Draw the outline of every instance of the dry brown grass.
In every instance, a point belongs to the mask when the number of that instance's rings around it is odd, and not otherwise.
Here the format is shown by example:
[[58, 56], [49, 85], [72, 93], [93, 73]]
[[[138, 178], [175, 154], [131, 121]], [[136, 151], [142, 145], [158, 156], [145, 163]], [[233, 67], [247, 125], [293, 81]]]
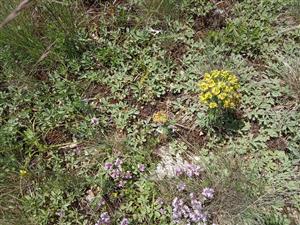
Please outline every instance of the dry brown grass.
[[299, 104], [300, 102], [300, 59], [299, 57], [295, 57], [293, 58], [289, 58], [289, 61], [284, 60], [282, 61], [284, 65], [284, 72], [282, 75], [286, 83], [288, 84], [292, 91], [294, 96], [298, 102]]

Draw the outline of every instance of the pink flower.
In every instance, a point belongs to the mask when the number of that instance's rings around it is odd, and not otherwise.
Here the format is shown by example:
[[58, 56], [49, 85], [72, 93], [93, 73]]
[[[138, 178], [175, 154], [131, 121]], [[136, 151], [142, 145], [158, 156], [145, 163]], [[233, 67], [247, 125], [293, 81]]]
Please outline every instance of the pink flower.
[[139, 163], [138, 168], [140, 172], [144, 172], [145, 170], [145, 165], [144, 164], [140, 164]]
[[113, 166], [112, 163], [105, 163], [104, 167], [107, 171], [108, 170], [112, 169]]
[[124, 186], [127, 182], [128, 181], [121, 180], [120, 182], [119, 180], [118, 187], [120, 188], [124, 187]]

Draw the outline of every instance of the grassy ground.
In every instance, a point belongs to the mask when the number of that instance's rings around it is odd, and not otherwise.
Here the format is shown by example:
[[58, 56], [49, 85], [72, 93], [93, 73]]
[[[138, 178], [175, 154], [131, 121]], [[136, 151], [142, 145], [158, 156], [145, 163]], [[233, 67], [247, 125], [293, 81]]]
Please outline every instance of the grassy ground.
[[[204, 224], [233, 225], [239, 224], [292, 225], [300, 224], [300, 173], [299, 168], [300, 150], [300, 109], [300, 44], [300, 4], [293, 0], [230, 0], [226, 1], [184, 0], [102, 1], [98, 0], [66, 1], [34, 1], [16, 17], [0, 29], [0, 156], [0, 225], [38, 224], [123, 224], [173, 224]], [[241, 102], [232, 110], [217, 115], [199, 100], [199, 81], [213, 70], [226, 70], [237, 76], [240, 87]], [[0, 2], [0, 22], [19, 4], [18, 0]]]

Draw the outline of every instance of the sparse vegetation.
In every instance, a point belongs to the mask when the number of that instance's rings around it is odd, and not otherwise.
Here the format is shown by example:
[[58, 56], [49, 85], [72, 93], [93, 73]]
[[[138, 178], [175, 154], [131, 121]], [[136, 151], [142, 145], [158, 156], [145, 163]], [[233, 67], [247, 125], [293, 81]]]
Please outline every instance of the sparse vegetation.
[[299, 107], [300, 96], [299, 47], [300, 35], [297, 0], [246, 0], [242, 1], [194, 0], [147, 0], [141, 1], [61, 0], [23, 1], [23, 6], [14, 11], [21, 1], [13, 0], [0, 3], [0, 82], [0, 225], [101, 224], [155, 224], [262, 225], [292, 225], [300, 223], [300, 181], [299, 164], [300, 160]]

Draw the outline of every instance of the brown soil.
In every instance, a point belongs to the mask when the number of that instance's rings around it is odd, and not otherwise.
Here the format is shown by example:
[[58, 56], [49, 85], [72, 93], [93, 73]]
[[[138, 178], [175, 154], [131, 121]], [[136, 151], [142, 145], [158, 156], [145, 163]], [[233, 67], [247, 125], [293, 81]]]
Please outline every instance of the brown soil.
[[3, 92], [7, 90], [8, 86], [9, 86], [8, 83], [7, 83], [3, 81], [4, 82], [0, 81], [0, 91], [2, 92], [3, 90]]
[[141, 106], [140, 109], [140, 115], [142, 118], [146, 118], [150, 117], [156, 112], [158, 107], [155, 105], [148, 104], [144, 106]]
[[250, 130], [254, 137], [257, 137], [259, 135], [260, 131], [260, 125], [257, 123], [253, 122], [252, 124], [251, 122], [251, 126]]
[[272, 140], [267, 141], [267, 144], [268, 148], [275, 150], [279, 150], [284, 151], [287, 149], [288, 142], [282, 137], [279, 137], [275, 138], [270, 139]]
[[211, 30], [216, 30], [221, 29], [226, 26], [226, 19], [230, 17], [230, 13], [236, 1], [237, 0], [229, 0], [225, 1], [213, 0], [216, 6], [216, 8], [210, 11], [210, 12], [203, 16], [198, 16], [195, 18], [195, 22], [193, 28], [196, 32], [194, 37], [196, 41], [197, 40], [204, 38], [207, 32]]
[[207, 142], [207, 136], [199, 129], [195, 130], [191, 130], [179, 129], [181, 130], [176, 133], [178, 134], [180, 139], [181, 139], [190, 146], [194, 149], [199, 149], [204, 146]]
[[40, 70], [35, 74], [36, 79], [42, 81], [48, 81], [49, 79], [49, 77], [46, 71]]
[[225, 16], [218, 11], [214, 12], [216, 13], [211, 13], [207, 14], [210, 16], [202, 16], [195, 18], [195, 23], [193, 27], [196, 32], [203, 31], [201, 32], [214, 29], [220, 29], [222, 28], [226, 25]]
[[110, 95], [111, 93], [110, 88], [108, 86], [101, 84], [91, 84], [87, 90], [86, 93], [86, 98], [91, 98], [97, 96], [106, 97]]
[[181, 60], [186, 52], [187, 50], [187, 45], [185, 43], [181, 42], [177, 42], [173, 44], [172, 44], [168, 47], [167, 48], [167, 55], [177, 64], [181, 65]]
[[45, 139], [45, 141], [48, 145], [59, 144], [65, 143], [71, 141], [72, 138], [70, 134], [62, 129], [63, 128], [57, 127], [59, 128], [55, 128], [47, 133]]
[[174, 94], [170, 93], [169, 93], [164, 96], [163, 96], [155, 101], [155, 104], [150, 104], [150, 103], [143, 105], [139, 105], [138, 108], [139, 108], [141, 117], [144, 118], [151, 117], [155, 112], [160, 111], [164, 111], [167, 113], [169, 113], [170, 102], [176, 99], [177, 98]]

